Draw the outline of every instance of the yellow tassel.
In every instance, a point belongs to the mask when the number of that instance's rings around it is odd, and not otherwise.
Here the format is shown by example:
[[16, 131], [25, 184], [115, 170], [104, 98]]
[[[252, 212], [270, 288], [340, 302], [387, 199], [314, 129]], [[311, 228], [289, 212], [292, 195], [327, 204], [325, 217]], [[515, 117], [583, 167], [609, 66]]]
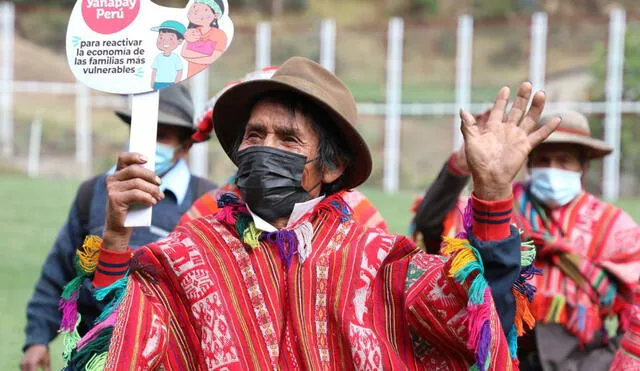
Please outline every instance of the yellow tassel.
[[99, 258], [99, 254], [102, 242], [102, 240], [99, 236], [91, 235], [87, 236], [81, 248], [77, 250], [78, 264], [82, 271], [88, 274], [94, 273], [97, 267]]
[[467, 248], [456, 253], [451, 263], [450, 276], [461, 270], [469, 264], [478, 261], [475, 255], [471, 249]]
[[561, 323], [560, 319], [561, 314], [564, 309], [566, 302], [566, 297], [557, 295], [559, 296], [554, 296], [548, 310], [548, 312], [545, 318], [545, 322], [550, 323]]
[[243, 240], [246, 244], [252, 248], [256, 248], [259, 247], [259, 237], [261, 233], [261, 231], [256, 228], [254, 223], [252, 221], [244, 231], [243, 236]]
[[468, 249], [469, 241], [465, 239], [461, 239], [448, 237], [444, 237], [441, 252], [444, 256], [449, 256], [455, 253], [459, 250], [464, 249]]
[[464, 239], [449, 238], [445, 238], [441, 253], [445, 256], [453, 256], [449, 272], [449, 277], [452, 277], [459, 271], [469, 264], [477, 261], [477, 258], [469, 244], [469, 241]]

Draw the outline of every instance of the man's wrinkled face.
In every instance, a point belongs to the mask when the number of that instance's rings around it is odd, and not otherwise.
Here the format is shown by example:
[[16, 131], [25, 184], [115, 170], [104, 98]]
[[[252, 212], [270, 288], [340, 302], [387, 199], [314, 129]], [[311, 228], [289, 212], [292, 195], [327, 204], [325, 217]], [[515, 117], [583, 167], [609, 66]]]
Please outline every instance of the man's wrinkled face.
[[[264, 98], [253, 107], [238, 151], [254, 146], [267, 146], [299, 154], [305, 156], [309, 162], [318, 156], [319, 136], [313, 126], [311, 119], [306, 117], [297, 111], [292, 115], [285, 106]], [[318, 169], [317, 162], [313, 161], [306, 164], [303, 172], [302, 185], [305, 190], [310, 191], [310, 199], [319, 196], [320, 188], [316, 186], [323, 180], [323, 173]]]
[[529, 168], [552, 168], [577, 172], [582, 172], [584, 169], [584, 163], [581, 154], [581, 147], [577, 145], [561, 143], [543, 143], [535, 148], [532, 152], [529, 159]]

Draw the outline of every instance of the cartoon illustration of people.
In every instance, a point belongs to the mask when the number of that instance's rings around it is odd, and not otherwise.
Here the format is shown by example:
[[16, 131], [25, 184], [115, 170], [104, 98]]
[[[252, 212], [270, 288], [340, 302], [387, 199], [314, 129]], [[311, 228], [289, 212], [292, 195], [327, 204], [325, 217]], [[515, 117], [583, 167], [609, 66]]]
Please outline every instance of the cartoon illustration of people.
[[156, 44], [157, 48], [163, 52], [157, 55], [152, 65], [152, 72], [151, 85], [154, 91], [181, 81], [183, 72], [183, 64], [179, 55], [172, 52], [176, 49], [183, 43], [186, 30], [185, 26], [179, 22], [171, 20], [167, 20], [157, 27], [153, 27], [151, 30], [159, 33]]
[[184, 59], [188, 61], [188, 66], [187, 77], [191, 77], [205, 69], [223, 54], [227, 46], [227, 36], [224, 31], [220, 30], [218, 26], [218, 20], [222, 17], [224, 10], [224, 5], [222, 0], [195, 0], [194, 4], [190, 8], [187, 15], [189, 22], [188, 29], [184, 35], [186, 42], [183, 46], [181, 54]]

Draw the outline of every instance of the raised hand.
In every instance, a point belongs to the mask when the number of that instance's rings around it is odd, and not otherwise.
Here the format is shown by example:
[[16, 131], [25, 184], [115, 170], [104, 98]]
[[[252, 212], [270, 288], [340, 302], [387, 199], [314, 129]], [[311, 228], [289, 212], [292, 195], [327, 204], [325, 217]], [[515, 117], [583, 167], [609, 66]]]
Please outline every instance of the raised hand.
[[516, 99], [509, 113], [505, 115], [507, 105], [509, 97], [509, 87], [501, 88], [486, 121], [476, 120], [469, 112], [461, 110], [462, 128], [465, 145], [466, 160], [474, 182], [474, 193], [478, 198], [486, 200], [500, 200], [510, 197], [512, 190], [512, 181], [524, 164], [531, 150], [549, 136], [560, 124], [560, 118], [554, 118], [541, 127], [536, 127], [543, 110], [546, 98], [544, 92], [537, 92], [533, 97], [531, 108], [526, 112], [527, 104], [531, 96], [532, 86], [529, 82], [525, 82], [519, 88]]
[[111, 250], [120, 251], [127, 251], [131, 233], [131, 228], [125, 228], [124, 223], [127, 212], [132, 205], [141, 204], [149, 206], [153, 206], [163, 199], [164, 195], [159, 188], [161, 180], [154, 172], [141, 166], [147, 161], [139, 153], [122, 153], [118, 158], [117, 171], [106, 179], [107, 201], [104, 236], [104, 247]]
[[[469, 172], [469, 170], [466, 159], [465, 147], [464, 142], [461, 147], [455, 152], [455, 161], [457, 168], [467, 173]], [[488, 109], [482, 113], [473, 116], [476, 121], [476, 123], [480, 125], [484, 125], [488, 119], [490, 113], [490, 109]]]

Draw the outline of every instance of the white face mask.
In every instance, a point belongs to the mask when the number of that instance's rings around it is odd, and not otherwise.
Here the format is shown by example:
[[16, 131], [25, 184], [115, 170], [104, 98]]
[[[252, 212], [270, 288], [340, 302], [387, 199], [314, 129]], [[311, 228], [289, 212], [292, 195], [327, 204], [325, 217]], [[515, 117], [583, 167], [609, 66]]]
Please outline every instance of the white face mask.
[[530, 173], [531, 179], [531, 183], [530, 190], [534, 197], [545, 205], [551, 208], [563, 206], [569, 203], [582, 192], [582, 185], [581, 181], [582, 173], [578, 172], [552, 168], [533, 168]]

